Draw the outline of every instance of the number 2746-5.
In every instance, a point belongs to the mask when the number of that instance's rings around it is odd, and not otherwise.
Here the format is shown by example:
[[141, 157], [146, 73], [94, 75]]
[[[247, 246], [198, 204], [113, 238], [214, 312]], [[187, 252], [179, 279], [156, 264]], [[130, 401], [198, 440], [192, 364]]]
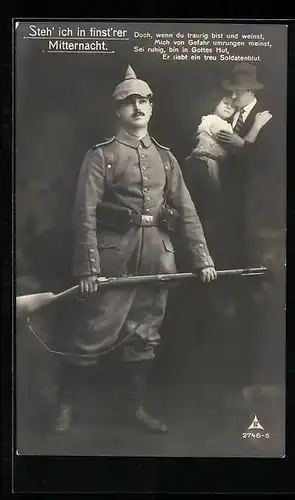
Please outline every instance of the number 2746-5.
[[242, 436], [244, 439], [249, 438], [264, 438], [269, 439], [270, 435], [269, 433], [262, 434], [259, 432], [253, 433], [255, 432], [244, 432], [242, 435]]

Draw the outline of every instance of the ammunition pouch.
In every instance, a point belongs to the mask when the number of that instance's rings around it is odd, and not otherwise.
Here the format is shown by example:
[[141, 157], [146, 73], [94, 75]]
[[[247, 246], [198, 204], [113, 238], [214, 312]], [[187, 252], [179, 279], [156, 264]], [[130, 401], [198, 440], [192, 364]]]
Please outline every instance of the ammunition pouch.
[[130, 225], [130, 217], [133, 212], [125, 207], [106, 202], [97, 204], [97, 225], [98, 229], [103, 228], [112, 230], [113, 229], [120, 232], [125, 232]]
[[144, 214], [138, 214], [127, 208], [115, 204], [104, 202], [97, 205], [97, 225], [98, 229], [102, 228], [109, 229], [114, 229], [120, 232], [124, 232], [132, 226], [145, 227], [158, 226], [168, 232], [172, 231], [176, 231], [178, 224], [179, 216], [176, 210], [168, 207], [162, 207], [161, 213], [156, 216]]
[[169, 207], [162, 207], [162, 210], [160, 214], [159, 220], [159, 224], [162, 228], [168, 232], [173, 232], [177, 231], [179, 222], [179, 216], [178, 212], [174, 209]]

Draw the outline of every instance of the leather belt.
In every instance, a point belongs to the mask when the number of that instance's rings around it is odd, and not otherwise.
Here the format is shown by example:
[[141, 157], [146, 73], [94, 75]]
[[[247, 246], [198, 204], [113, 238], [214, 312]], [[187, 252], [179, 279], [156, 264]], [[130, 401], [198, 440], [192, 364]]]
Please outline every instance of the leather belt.
[[158, 226], [159, 224], [159, 217], [157, 216], [148, 215], [144, 214], [140, 214], [132, 213], [130, 216], [130, 223], [139, 226], [147, 226], [149, 227], [154, 226]]

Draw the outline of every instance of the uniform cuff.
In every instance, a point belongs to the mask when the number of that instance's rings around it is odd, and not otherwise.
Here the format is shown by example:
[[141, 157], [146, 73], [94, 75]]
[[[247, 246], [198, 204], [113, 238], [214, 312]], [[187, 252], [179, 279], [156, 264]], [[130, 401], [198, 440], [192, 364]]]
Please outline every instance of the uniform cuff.
[[205, 243], [201, 242], [193, 245], [191, 245], [191, 250], [193, 254], [193, 266], [195, 269], [199, 269], [207, 267], [214, 267], [214, 263], [210, 255], [207, 247]]
[[100, 264], [99, 253], [97, 248], [87, 248], [82, 251], [80, 250], [76, 252], [74, 259], [74, 275], [76, 276], [97, 275], [101, 273]]

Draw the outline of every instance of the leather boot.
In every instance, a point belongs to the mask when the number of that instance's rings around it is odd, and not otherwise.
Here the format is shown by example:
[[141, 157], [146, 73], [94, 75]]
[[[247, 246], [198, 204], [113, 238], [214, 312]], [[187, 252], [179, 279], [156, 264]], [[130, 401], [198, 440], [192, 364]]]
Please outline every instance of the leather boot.
[[125, 363], [126, 373], [127, 378], [126, 383], [126, 391], [124, 391], [125, 400], [121, 401], [124, 406], [124, 415], [130, 423], [142, 429], [143, 431], [159, 433], [164, 433], [168, 432], [167, 426], [156, 418], [147, 413], [143, 406], [143, 400], [149, 372], [152, 361], [148, 361], [134, 361]]
[[54, 433], [64, 433], [68, 431], [71, 425], [73, 417], [73, 400], [74, 392], [77, 388], [78, 377], [79, 373], [79, 367], [69, 365], [68, 363], [63, 363], [60, 367], [58, 379], [57, 400], [57, 415], [54, 426]]

